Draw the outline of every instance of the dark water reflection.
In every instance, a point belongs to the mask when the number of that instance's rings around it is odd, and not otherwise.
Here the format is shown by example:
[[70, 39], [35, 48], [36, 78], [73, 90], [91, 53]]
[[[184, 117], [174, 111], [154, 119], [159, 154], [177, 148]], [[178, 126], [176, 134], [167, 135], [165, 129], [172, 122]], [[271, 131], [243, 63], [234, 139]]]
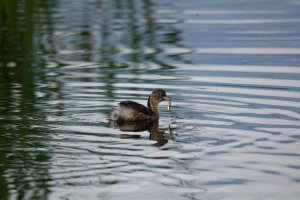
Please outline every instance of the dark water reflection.
[[[124, 132], [139, 132], [148, 131], [150, 140], [158, 141], [153, 145], [159, 147], [160, 147], [164, 145], [168, 142], [168, 138], [172, 136], [172, 132], [170, 128], [170, 126], [166, 135], [163, 131], [159, 131], [159, 120], [155, 121], [128, 122], [124, 122], [110, 121], [109, 125], [113, 128], [116, 128]], [[135, 134], [128, 134], [124, 133], [126, 134], [121, 134], [120, 137], [124, 139], [135, 138], [141, 138], [141, 135]]]
[[[294, 0], [244, 1], [233, 0], [225, 1], [125, 1], [79, 0], [43, 1], [0, 1], [0, 199], [248, 199], [298, 199], [300, 194], [299, 130], [300, 126], [300, 42], [300, 3]], [[107, 119], [108, 114], [121, 100], [133, 100], [144, 104], [153, 88], [164, 88], [174, 101], [174, 109], [169, 113], [164, 105], [160, 106], [161, 120], [152, 124], [111, 124]]]

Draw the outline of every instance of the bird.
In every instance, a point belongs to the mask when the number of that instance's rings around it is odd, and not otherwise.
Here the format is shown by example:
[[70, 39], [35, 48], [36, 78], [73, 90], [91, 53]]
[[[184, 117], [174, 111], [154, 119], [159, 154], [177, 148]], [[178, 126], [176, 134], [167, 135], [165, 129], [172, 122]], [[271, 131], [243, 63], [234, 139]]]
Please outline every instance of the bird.
[[167, 97], [165, 90], [161, 89], [156, 89], [152, 91], [152, 92], [149, 96], [147, 104], [147, 107], [136, 102], [132, 101], [123, 101], [119, 103], [117, 108], [113, 110], [109, 116], [109, 120], [121, 122], [127, 122], [148, 121], [153, 121], [159, 119], [158, 104], [163, 101], [168, 101], [168, 110], [170, 110], [171, 106], [171, 99], [168, 95]]

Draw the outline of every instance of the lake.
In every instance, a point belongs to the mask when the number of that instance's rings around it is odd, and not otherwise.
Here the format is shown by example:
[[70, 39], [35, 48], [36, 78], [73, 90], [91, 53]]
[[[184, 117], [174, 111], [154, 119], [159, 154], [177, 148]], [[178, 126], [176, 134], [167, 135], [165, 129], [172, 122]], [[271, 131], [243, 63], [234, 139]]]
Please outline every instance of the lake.
[[[17, 1], [0, 1], [0, 199], [129, 199], [133, 200], [148, 199], [210, 199], [243, 199], [298, 200], [300, 195], [300, 1], [294, 0], [233, 0], [221, 1], [213, 0], [161, 1], [155, 0], [115, 1], [97, 0], [71, 0]], [[156, 88], [163, 88], [172, 99], [172, 108], [169, 112], [165, 101], [159, 105], [160, 121], [140, 130], [132, 128], [125, 130], [108, 120], [108, 115], [121, 101], [130, 100], [146, 105], [149, 94]]]

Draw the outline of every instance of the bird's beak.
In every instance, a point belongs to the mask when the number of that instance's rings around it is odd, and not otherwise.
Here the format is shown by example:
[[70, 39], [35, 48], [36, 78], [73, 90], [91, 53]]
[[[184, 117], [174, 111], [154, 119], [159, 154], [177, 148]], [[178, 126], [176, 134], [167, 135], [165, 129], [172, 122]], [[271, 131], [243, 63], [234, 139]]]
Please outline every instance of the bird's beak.
[[168, 111], [170, 111], [171, 107], [171, 98], [167, 96], [162, 98], [166, 101], [168, 101]]

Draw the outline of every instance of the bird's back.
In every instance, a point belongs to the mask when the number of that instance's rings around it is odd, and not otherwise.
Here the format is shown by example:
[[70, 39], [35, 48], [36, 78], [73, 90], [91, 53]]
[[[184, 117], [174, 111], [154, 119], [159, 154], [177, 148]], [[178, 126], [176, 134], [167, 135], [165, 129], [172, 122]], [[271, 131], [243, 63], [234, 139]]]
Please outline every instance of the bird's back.
[[122, 101], [121, 103], [120, 101], [118, 108], [111, 113], [110, 118], [111, 120], [120, 121], [134, 121], [151, 120], [155, 118], [156, 117], [154, 113], [146, 107], [136, 102], [132, 101]]

